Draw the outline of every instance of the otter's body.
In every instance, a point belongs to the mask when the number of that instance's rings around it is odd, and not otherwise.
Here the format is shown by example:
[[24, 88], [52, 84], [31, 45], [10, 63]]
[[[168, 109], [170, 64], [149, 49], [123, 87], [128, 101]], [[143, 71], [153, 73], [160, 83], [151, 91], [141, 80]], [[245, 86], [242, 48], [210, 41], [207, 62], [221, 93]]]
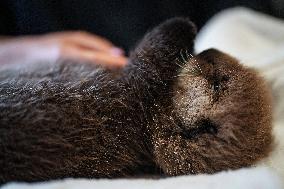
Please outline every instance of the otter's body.
[[108, 70], [89, 64], [78, 64], [66, 61], [53, 63], [41, 63], [25, 65], [7, 65], [0, 68], [0, 183], [16, 180], [27, 181], [36, 181], [72, 177], [85, 177], [89, 178], [135, 176], [139, 174], [155, 174], [176, 175], [196, 173], [211, 173], [222, 170], [238, 168], [251, 165], [268, 154], [271, 143], [271, 123], [269, 98], [263, 81], [255, 72], [242, 66], [234, 59], [216, 50], [208, 50], [195, 57], [177, 62], [181, 51], [192, 52], [195, 28], [187, 19], [173, 19], [162, 24], [146, 35], [131, 55], [129, 64], [121, 70]]
[[42, 179], [60, 178], [68, 176], [81, 177], [112, 177], [133, 174], [139, 166], [147, 166], [152, 165], [150, 154], [147, 147], [149, 142], [145, 133], [145, 113], [141, 106], [145, 106], [141, 92], [139, 88], [135, 88], [132, 82], [126, 83], [106, 71], [94, 66], [67, 62], [62, 63], [58, 62], [50, 65], [33, 65], [20, 71], [18, 76], [13, 79], [1, 79], [1, 125], [0, 129], [1, 143], [1, 179], [6, 181], [6, 177], [13, 179], [35, 180]]

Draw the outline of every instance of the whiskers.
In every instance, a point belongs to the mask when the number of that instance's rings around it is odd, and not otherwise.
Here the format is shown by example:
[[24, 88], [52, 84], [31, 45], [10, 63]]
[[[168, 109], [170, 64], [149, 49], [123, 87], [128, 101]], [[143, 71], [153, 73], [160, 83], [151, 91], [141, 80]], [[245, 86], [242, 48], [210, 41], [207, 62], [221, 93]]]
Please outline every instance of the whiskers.
[[180, 56], [177, 57], [175, 62], [182, 70], [178, 76], [176, 77], [194, 76], [198, 76], [202, 74], [202, 70], [198, 62], [191, 53], [189, 53], [187, 49], [185, 49], [180, 50]]

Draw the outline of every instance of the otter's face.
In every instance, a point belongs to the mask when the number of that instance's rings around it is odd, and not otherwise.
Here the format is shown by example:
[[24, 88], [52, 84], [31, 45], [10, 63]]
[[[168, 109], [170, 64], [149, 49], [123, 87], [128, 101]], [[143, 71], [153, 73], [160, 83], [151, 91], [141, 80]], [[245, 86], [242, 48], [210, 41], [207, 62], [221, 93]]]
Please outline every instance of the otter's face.
[[[178, 143], [186, 143], [181, 151], [188, 161], [190, 165], [190, 172], [199, 173], [209, 172], [210, 173], [225, 169], [234, 168], [238, 168], [251, 165], [268, 154], [271, 143], [271, 111], [269, 95], [265, 85], [263, 81], [254, 70], [244, 67], [235, 59], [226, 54], [212, 49], [203, 52], [194, 57], [188, 59], [181, 71], [175, 85], [174, 91], [176, 91], [173, 101], [174, 108], [182, 123], [180, 126], [183, 131], [177, 139]], [[188, 172], [188, 168], [180, 171], [182, 173]]]
[[[135, 50], [131, 58], [134, 63], [147, 67], [146, 77], [152, 77], [151, 83], [156, 83], [160, 88], [155, 90], [164, 94], [169, 91], [168, 95], [171, 99], [170, 103], [166, 98], [166, 107], [158, 109], [161, 113], [156, 113], [152, 128], [153, 154], [156, 162], [167, 175], [177, 175], [193, 173], [211, 173], [222, 170], [239, 168], [252, 165], [267, 155], [270, 149], [272, 141], [271, 130], [271, 111], [269, 94], [263, 79], [253, 70], [243, 66], [235, 59], [226, 54], [213, 49], [207, 50], [191, 58], [188, 54], [193, 53], [193, 48], [196, 31], [194, 24], [187, 19], [181, 18], [174, 18], [163, 23], [155, 28], [144, 37]], [[176, 60], [181, 54], [182, 51], [184, 55], [180, 62]], [[188, 56], [184, 54], [187, 48]]]
[[255, 73], [251, 70], [245, 68], [239, 64], [237, 60], [224, 53], [221, 52], [214, 49], [210, 49], [201, 53], [197, 56], [185, 59], [186, 63], [181, 70], [174, 90], [177, 92], [174, 98], [174, 105], [177, 112], [182, 118], [183, 122], [187, 127], [192, 128], [196, 127], [196, 123], [198, 120], [211, 118], [216, 112], [216, 110], [221, 111], [227, 111], [229, 107], [238, 107], [247, 102], [253, 100], [257, 96], [256, 94], [252, 95], [250, 92], [252, 87], [250, 82], [254, 82], [248, 78], [253, 78], [254, 81]]

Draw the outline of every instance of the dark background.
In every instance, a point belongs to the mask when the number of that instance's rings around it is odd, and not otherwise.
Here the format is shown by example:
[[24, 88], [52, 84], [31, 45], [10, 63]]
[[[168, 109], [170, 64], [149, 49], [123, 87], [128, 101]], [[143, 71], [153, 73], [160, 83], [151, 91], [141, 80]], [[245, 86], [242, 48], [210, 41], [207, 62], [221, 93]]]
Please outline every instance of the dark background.
[[175, 16], [187, 16], [191, 18], [200, 29], [208, 19], [221, 10], [226, 8], [238, 6], [245, 6], [280, 18], [284, 18], [284, 4], [283, 0], [242, 0], [238, 1], [228, 0], [193, 0], [177, 1], [171, 0], [157, 1], [127, 0], [129, 1], [91, 0], [0, 0], [0, 35], [11, 35], [16, 36], [30, 34], [39, 34], [56, 31], [69, 30], [86, 30], [108, 38], [115, 44], [124, 48], [127, 50], [135, 45], [136, 41], [140, 39], [146, 31], [166, 19]]

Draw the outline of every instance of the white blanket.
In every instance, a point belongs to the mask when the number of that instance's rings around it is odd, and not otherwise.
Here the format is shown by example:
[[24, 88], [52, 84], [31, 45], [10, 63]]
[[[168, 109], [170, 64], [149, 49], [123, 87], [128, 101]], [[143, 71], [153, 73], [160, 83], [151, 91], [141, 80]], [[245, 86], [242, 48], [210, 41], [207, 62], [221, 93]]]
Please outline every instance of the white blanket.
[[212, 18], [199, 34], [196, 41], [196, 52], [198, 52], [213, 47], [228, 53], [238, 58], [243, 63], [248, 66], [254, 67], [260, 71], [268, 81], [273, 92], [274, 108], [274, 133], [276, 140], [276, 146], [271, 156], [262, 162], [255, 168], [235, 170], [237, 171], [222, 172], [212, 175], [183, 176], [158, 180], [144, 179], [120, 179], [116, 180], [98, 179], [69, 179], [39, 183], [34, 184], [16, 183], [10, 183], [2, 187], [2, 189], [50, 189], [113, 188], [121, 188], [125, 189], [130, 188], [181, 188], [204, 189], [230, 189], [228, 188], [237, 189], [278, 189], [282, 188], [280, 180], [284, 180], [284, 161], [281, 160], [284, 158], [284, 22], [274, 18], [243, 8], [235, 8], [220, 13], [216, 16]]

